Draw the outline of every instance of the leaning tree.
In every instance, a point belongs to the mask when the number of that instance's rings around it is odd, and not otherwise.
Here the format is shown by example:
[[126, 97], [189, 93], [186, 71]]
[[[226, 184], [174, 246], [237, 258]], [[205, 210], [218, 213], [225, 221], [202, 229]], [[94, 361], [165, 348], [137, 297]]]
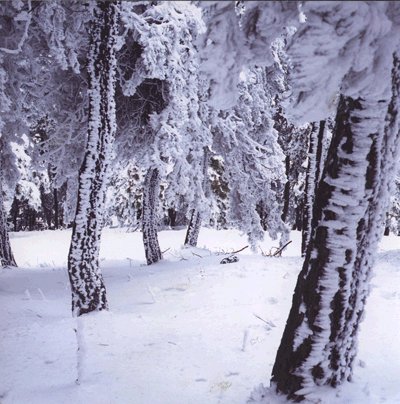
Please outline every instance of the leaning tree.
[[[315, 194], [310, 238], [303, 267], [298, 278], [291, 309], [272, 371], [272, 389], [295, 401], [318, 395], [318, 388], [322, 386], [335, 387], [351, 378], [357, 347], [357, 336], [369, 289], [369, 281], [378, 242], [383, 232], [389, 192], [398, 156], [399, 134], [398, 109], [399, 83], [399, 65], [397, 50], [400, 40], [400, 5], [395, 2], [307, 2], [302, 4], [302, 13], [299, 19], [296, 2], [265, 4], [249, 2], [241, 20], [242, 30], [235, 31], [225, 22], [225, 35], [229, 37], [232, 48], [241, 62], [249, 62], [252, 55], [259, 59], [261, 48], [265, 52], [279, 26], [297, 25], [297, 31], [291, 38], [287, 51], [292, 63], [293, 95], [290, 111], [292, 118], [312, 122], [326, 119], [337, 106], [336, 122], [322, 175]], [[223, 96], [233, 88], [228, 79], [223, 83], [218, 73], [208, 69], [216, 84], [215, 101], [228, 102]], [[212, 32], [205, 42], [219, 49], [221, 55], [229, 61], [229, 52], [220, 38], [218, 42]], [[234, 18], [232, 11], [226, 10], [227, 5], [213, 5], [219, 9], [216, 19], [227, 21]], [[226, 67], [238, 70], [227, 63]], [[205, 47], [206, 54], [212, 50]]]

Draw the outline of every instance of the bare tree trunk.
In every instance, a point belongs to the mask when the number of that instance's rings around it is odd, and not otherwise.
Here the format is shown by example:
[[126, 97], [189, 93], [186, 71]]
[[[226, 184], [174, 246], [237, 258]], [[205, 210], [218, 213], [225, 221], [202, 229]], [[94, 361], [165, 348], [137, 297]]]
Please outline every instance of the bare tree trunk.
[[146, 258], [148, 265], [160, 261], [162, 257], [157, 234], [157, 221], [156, 202], [158, 201], [158, 197], [160, 182], [159, 172], [157, 168], [150, 168], [146, 176], [144, 186], [142, 209], [142, 224], [143, 240]]
[[76, 214], [72, 230], [72, 237], [68, 260], [68, 270], [72, 292], [72, 313], [77, 316], [94, 311], [108, 308], [104, 283], [99, 264], [99, 253], [101, 233], [103, 222], [107, 177], [116, 127], [115, 122], [115, 86], [117, 19], [118, 12], [116, 3], [110, 2], [97, 2], [94, 12], [94, 19], [91, 24], [88, 65], [89, 103], [89, 116], [88, 139], [84, 159], [79, 172], [79, 184]]
[[0, 267], [12, 266], [15, 267], [17, 266], [12, 252], [9, 237], [7, 226], [7, 218], [4, 205], [2, 183], [2, 176], [0, 171]]
[[336, 124], [322, 179], [318, 188], [314, 206], [312, 225], [313, 230], [302, 270], [298, 278], [291, 309], [277, 354], [272, 374], [272, 382], [278, 391], [295, 401], [301, 401], [318, 386], [326, 385], [335, 386], [351, 378], [353, 364], [356, 353], [357, 334], [369, 288], [370, 274], [378, 241], [382, 234], [389, 195], [390, 182], [393, 177], [398, 154], [399, 134], [398, 108], [399, 98], [399, 63], [396, 57], [393, 73], [393, 97], [390, 103], [386, 100], [341, 98], [338, 109]]

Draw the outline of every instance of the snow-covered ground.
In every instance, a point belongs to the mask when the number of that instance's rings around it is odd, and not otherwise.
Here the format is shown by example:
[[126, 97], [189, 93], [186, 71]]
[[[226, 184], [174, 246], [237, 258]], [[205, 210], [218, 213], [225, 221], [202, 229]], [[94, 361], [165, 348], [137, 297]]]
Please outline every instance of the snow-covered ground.
[[[181, 249], [185, 230], [160, 232], [161, 249], [166, 250], [163, 262], [146, 267], [140, 233], [106, 229], [102, 243], [101, 260], [111, 310], [75, 319], [71, 318], [69, 285], [66, 264], [70, 233], [66, 231], [49, 231], [11, 234], [11, 241], [20, 269], [0, 269], [0, 403], [43, 404], [80, 403], [90, 404], [123, 403], [146, 404], [190, 404], [245, 403], [254, 387], [261, 383], [268, 384], [273, 362], [290, 306], [293, 289], [302, 261], [299, 255], [299, 233], [292, 234], [293, 243], [289, 245], [282, 258], [272, 258], [252, 253], [248, 248], [241, 253], [239, 262], [226, 265], [218, 264], [224, 256], [216, 254], [241, 248], [248, 243], [236, 231], [201, 230], [198, 249]], [[400, 403], [400, 262], [399, 237], [385, 237], [381, 244], [365, 320], [362, 325], [354, 382], [341, 388], [338, 396], [328, 391], [321, 403]], [[78, 354], [75, 329], [79, 329], [81, 348]], [[266, 253], [276, 242], [266, 241], [262, 248]], [[75, 383], [80, 372], [80, 384]]]

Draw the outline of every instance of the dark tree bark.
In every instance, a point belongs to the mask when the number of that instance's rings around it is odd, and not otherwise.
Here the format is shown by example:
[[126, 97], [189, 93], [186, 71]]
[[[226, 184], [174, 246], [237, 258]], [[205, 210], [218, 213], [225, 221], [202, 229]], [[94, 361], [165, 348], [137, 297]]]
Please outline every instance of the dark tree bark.
[[174, 208], [169, 208], [168, 211], [168, 224], [170, 227], [174, 227], [176, 226], [176, 222], [177, 212]]
[[305, 195], [304, 209], [303, 213], [302, 238], [302, 247], [301, 245], [302, 256], [304, 256], [308, 244], [310, 240], [312, 228], [311, 228], [313, 204], [317, 187], [323, 167], [322, 154], [325, 126], [325, 121], [320, 121], [318, 128], [314, 122], [311, 126], [308, 157], [308, 165], [306, 174]]
[[12, 252], [9, 237], [7, 226], [7, 218], [4, 205], [2, 183], [2, 176], [0, 171], [0, 267], [4, 267], [9, 266], [15, 267], [17, 266]]
[[193, 208], [191, 217], [186, 234], [185, 240], [184, 244], [187, 245], [193, 246], [193, 247], [197, 246], [198, 238], [199, 233], [201, 225], [201, 216], [199, 212]]
[[116, 3], [110, 2], [97, 2], [94, 12], [94, 18], [91, 23], [88, 64], [89, 114], [88, 139], [84, 159], [79, 172], [79, 184], [76, 214], [72, 229], [72, 237], [68, 260], [68, 270], [72, 292], [72, 313], [77, 316], [94, 311], [108, 309], [106, 292], [99, 264], [99, 253], [101, 232], [103, 224], [104, 208], [106, 192], [106, 184], [116, 127], [115, 122], [115, 86], [117, 19], [118, 12]]
[[289, 178], [290, 174], [290, 158], [288, 154], [285, 159], [285, 171], [287, 180], [285, 184], [283, 196], [283, 201], [284, 201], [281, 219], [285, 223], [287, 223], [288, 219], [289, 210], [290, 202], [290, 182]]
[[396, 57], [393, 73], [393, 101], [383, 100], [342, 97], [339, 104], [335, 128], [322, 179], [317, 190], [312, 221], [313, 230], [302, 270], [298, 278], [291, 309], [277, 354], [272, 374], [272, 382], [277, 390], [296, 402], [302, 401], [306, 395], [318, 386], [325, 385], [335, 386], [351, 378], [353, 364], [356, 352], [357, 334], [369, 288], [370, 274], [378, 241], [382, 234], [387, 206], [390, 184], [395, 172], [395, 163], [398, 157], [399, 133], [398, 109], [399, 95], [399, 63]]
[[59, 205], [58, 196], [58, 192], [57, 188], [54, 188], [53, 190], [53, 194], [54, 212], [54, 229], [59, 229], [60, 225], [59, 224]]
[[157, 168], [150, 168], [147, 173], [145, 180], [144, 187], [142, 209], [142, 224], [143, 240], [146, 258], [148, 265], [160, 261], [162, 257], [157, 234], [157, 225], [158, 227], [156, 207], [158, 199], [160, 180], [159, 172]]

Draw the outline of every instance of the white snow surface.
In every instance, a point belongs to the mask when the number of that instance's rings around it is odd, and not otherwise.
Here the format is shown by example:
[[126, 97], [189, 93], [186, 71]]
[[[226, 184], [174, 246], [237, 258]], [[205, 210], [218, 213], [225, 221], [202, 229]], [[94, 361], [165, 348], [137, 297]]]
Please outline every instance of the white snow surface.
[[[261, 384], [268, 386], [273, 363], [290, 307], [295, 281], [302, 264], [300, 256], [300, 233], [291, 233], [292, 241], [281, 258], [272, 258], [252, 253], [249, 248], [238, 254], [240, 262], [224, 265], [218, 263], [225, 256], [217, 254], [246, 246], [246, 237], [233, 230], [218, 231], [202, 228], [199, 237], [199, 248], [182, 248], [185, 230], [163, 231], [159, 233], [161, 249], [166, 251], [162, 262], [146, 267], [140, 232], [128, 233], [120, 229], [105, 229], [103, 236], [100, 257], [111, 310], [81, 317], [77, 336], [77, 319], [71, 316], [71, 300], [66, 261], [70, 238], [70, 231], [51, 231], [11, 233], [11, 243], [20, 269], [0, 269], [0, 400], [1, 404], [123, 403], [146, 404], [189, 404], [246, 403], [252, 393], [254, 402], [279, 403], [286, 402], [272, 394], [262, 397], [265, 388], [255, 388]], [[398, 237], [388, 236], [381, 242], [365, 319], [361, 326], [359, 352], [354, 373], [354, 381], [335, 390], [324, 387], [309, 401], [327, 404], [354, 403], [373, 404], [381, 402], [400, 403], [400, 330], [400, 254]], [[266, 239], [261, 248], [266, 252], [277, 243]], [[77, 340], [82, 348], [77, 353]]]

